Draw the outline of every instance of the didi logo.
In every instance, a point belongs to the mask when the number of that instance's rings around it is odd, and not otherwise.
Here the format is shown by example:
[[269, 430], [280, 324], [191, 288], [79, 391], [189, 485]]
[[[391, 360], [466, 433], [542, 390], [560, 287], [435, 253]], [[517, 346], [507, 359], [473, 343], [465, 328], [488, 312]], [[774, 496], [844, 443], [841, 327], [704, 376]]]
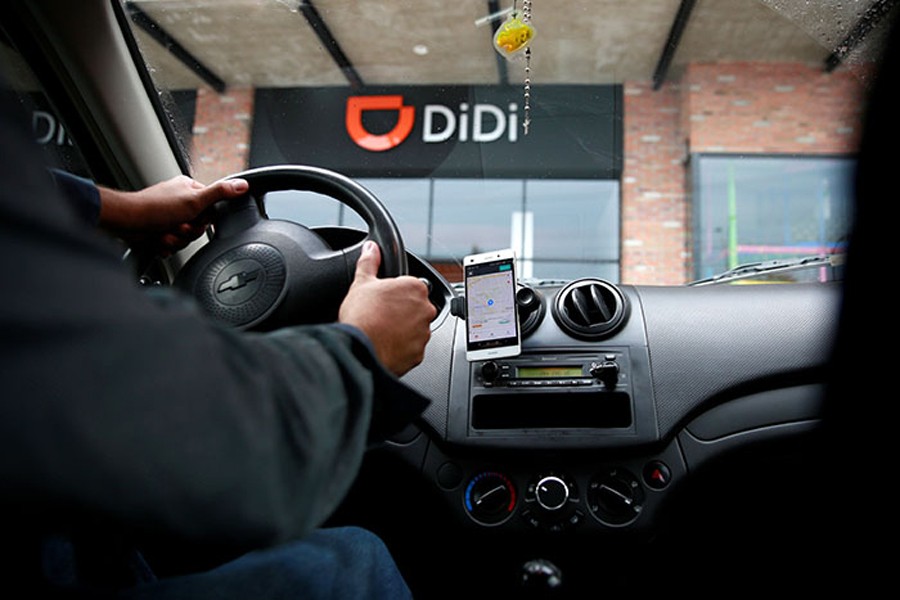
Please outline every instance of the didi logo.
[[[409, 135], [412, 130], [415, 119], [415, 107], [403, 105], [403, 97], [399, 95], [381, 95], [379, 96], [353, 96], [348, 98], [347, 102], [345, 123], [347, 131], [351, 138], [358, 146], [373, 152], [380, 152], [389, 150], [401, 144]], [[383, 134], [375, 135], [366, 130], [362, 122], [363, 113], [368, 110], [377, 110], [381, 111], [392, 110], [398, 111], [397, 123], [391, 131]]]

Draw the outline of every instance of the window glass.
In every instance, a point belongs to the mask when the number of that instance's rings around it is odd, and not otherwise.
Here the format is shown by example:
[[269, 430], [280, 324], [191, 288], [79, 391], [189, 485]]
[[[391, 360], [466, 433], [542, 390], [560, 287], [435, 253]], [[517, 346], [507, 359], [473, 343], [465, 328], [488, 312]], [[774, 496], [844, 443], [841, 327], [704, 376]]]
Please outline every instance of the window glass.
[[525, 265], [523, 271], [539, 278], [571, 278], [583, 276], [598, 276], [613, 281], [618, 281], [619, 241], [619, 193], [617, 181], [593, 180], [556, 181], [528, 180], [526, 187], [526, 213], [533, 222], [533, 250], [526, 255], [533, 257], [533, 266]]
[[696, 234], [696, 277], [708, 277], [743, 263], [834, 253], [843, 250], [846, 245], [852, 199], [852, 176], [856, 160], [844, 157], [785, 156], [701, 156], [695, 157]]
[[0, 43], [0, 79], [4, 85], [11, 88], [21, 104], [25, 118], [29, 120], [35, 140], [42, 151], [47, 165], [81, 176], [90, 177], [90, 173], [82, 156], [64, 124], [46, 96], [37, 79], [19, 53], [10, 46]]
[[[617, 181], [591, 180], [501, 180], [376, 178], [357, 180], [377, 196], [392, 215], [401, 231], [408, 250], [435, 263], [458, 264], [466, 254], [508, 247], [515, 249], [520, 259], [521, 277], [550, 279], [595, 276], [618, 282], [619, 260], [619, 190]], [[332, 199], [310, 192], [287, 191], [267, 194], [266, 209], [269, 217], [293, 220], [308, 226], [335, 225], [365, 228], [363, 221], [349, 209]]]
[[281, 219], [293, 221], [309, 227], [324, 226], [347, 226], [360, 227], [364, 226], [361, 219], [343, 206], [338, 201], [326, 196], [312, 192], [288, 190], [267, 193], [265, 199], [265, 209], [268, 216], [273, 219]]
[[[835, 20], [796, 13], [783, 2], [749, 3], [748, 12], [728, 10], [732, 3], [699, 3], [672, 69], [653, 73], [659, 46], [642, 44], [617, 55], [621, 43], [588, 27], [560, 34], [551, 23], [591, 9], [587, 0], [538, 18], [545, 23], [526, 98], [524, 64], [497, 58], [489, 45], [494, 37], [486, 19], [477, 26], [439, 3], [380, 2], [381, 24], [427, 15], [452, 24], [425, 41], [415, 27], [360, 38], [357, 3], [336, 0], [312, 7], [303, 2], [223, 2], [139, 1], [126, 3], [135, 36], [184, 148], [190, 148], [191, 174], [204, 183], [255, 166], [308, 163], [363, 179], [390, 209], [410, 250], [438, 267], [457, 266], [462, 256], [476, 250], [512, 246], [521, 254], [523, 271], [543, 280], [593, 275], [634, 284], [676, 285], [722, 271], [735, 264], [840, 250], [847, 223], [847, 179], [861, 130], [862, 105], [884, 30], [866, 34], [872, 45], [822, 65], [853, 10], [845, 6]], [[325, 199], [305, 202], [272, 200], [269, 213], [277, 217], [281, 207], [306, 224], [359, 225], [357, 218]], [[673, 3], [659, 3], [658, 10], [637, 13], [642, 31], [657, 40], [671, 27]], [[745, 44], [742, 37], [721, 33], [756, 29], [781, 42]], [[571, 53], [573, 47], [598, 50]]]
[[381, 178], [377, 179], [359, 179], [360, 183], [371, 191], [379, 198], [391, 214], [402, 234], [404, 243], [408, 250], [422, 257], [430, 255], [431, 249], [429, 234], [431, 230], [430, 197], [431, 181], [426, 179], [394, 179]]
[[465, 255], [512, 246], [512, 228], [513, 212], [522, 212], [524, 180], [497, 180], [443, 179], [434, 182], [433, 239], [431, 258], [452, 259], [460, 263]]
[[[419, 179], [359, 179], [358, 182], [369, 190], [385, 205], [401, 231], [406, 249], [423, 256], [428, 253], [429, 207], [430, 181]], [[290, 220], [310, 227], [323, 226], [344, 226], [366, 230], [365, 222], [354, 211], [331, 198], [313, 192], [291, 191], [280, 191], [267, 194], [265, 204], [269, 218]]]

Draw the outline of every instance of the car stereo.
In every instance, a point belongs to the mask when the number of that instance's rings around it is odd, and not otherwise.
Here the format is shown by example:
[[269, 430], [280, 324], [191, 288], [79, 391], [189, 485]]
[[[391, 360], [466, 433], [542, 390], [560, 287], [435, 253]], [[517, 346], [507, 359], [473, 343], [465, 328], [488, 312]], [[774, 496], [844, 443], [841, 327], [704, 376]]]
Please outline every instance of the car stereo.
[[474, 377], [474, 386], [484, 388], [505, 387], [509, 388], [518, 387], [553, 388], [558, 387], [599, 387], [614, 391], [619, 386], [620, 380], [626, 375], [623, 371], [623, 351], [611, 351], [600, 354], [584, 355], [547, 355], [483, 361], [475, 366]]
[[477, 430], [546, 429], [607, 429], [632, 427], [633, 421], [627, 349], [615, 349], [595, 354], [575, 354], [569, 353], [532, 355], [485, 361], [472, 364], [471, 407], [471, 426]]

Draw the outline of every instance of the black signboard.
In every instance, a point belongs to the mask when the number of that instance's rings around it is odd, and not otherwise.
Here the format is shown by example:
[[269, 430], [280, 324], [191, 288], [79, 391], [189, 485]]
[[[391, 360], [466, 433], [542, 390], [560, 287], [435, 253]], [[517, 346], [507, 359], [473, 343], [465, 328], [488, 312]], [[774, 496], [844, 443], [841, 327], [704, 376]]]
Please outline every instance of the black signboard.
[[257, 89], [250, 152], [250, 167], [288, 163], [322, 166], [356, 177], [580, 178], [618, 179], [622, 166], [622, 86], [552, 86], [532, 86], [529, 134], [523, 133], [524, 110], [522, 88], [511, 86], [464, 86], [368, 87], [361, 91], [345, 87]]

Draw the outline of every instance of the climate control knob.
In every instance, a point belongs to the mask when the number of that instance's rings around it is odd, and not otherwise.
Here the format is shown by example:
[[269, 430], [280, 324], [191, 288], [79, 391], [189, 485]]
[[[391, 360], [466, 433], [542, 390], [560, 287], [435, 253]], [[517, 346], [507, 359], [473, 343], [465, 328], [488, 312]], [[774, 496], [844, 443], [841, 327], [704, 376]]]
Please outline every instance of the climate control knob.
[[632, 473], [625, 469], [619, 468], [609, 468], [593, 476], [587, 491], [588, 507], [600, 521], [609, 525], [617, 526], [626, 525], [637, 519], [641, 514], [645, 497], [643, 489], [638, 480]]
[[503, 474], [495, 471], [484, 471], [471, 478], [465, 490], [463, 500], [465, 509], [474, 520], [484, 525], [493, 525], [501, 523], [511, 515], [516, 505], [516, 491], [515, 487], [509, 478]]
[[569, 528], [578, 526], [584, 518], [584, 514], [580, 508], [581, 501], [578, 489], [574, 480], [559, 472], [544, 472], [533, 478], [527, 487], [523, 496], [524, 504], [521, 516], [532, 527], [539, 528], [552, 533], [561, 532]]
[[569, 499], [569, 487], [562, 479], [556, 476], [546, 476], [539, 480], [534, 491], [536, 501], [542, 508], [548, 511], [555, 511], [564, 507]]

